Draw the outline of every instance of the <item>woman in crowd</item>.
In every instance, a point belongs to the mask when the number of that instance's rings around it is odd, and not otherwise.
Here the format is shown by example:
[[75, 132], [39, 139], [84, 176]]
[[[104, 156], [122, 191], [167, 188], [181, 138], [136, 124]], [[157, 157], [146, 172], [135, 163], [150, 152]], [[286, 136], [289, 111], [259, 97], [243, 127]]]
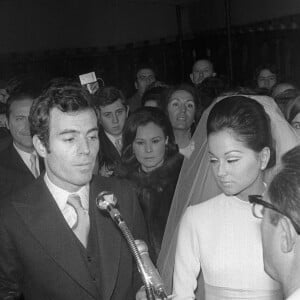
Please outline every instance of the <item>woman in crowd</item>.
[[298, 96], [288, 102], [286, 109], [285, 116], [287, 120], [292, 126], [300, 137], [300, 97], [298, 93]]
[[262, 65], [256, 69], [255, 76], [256, 83], [258, 88], [260, 89], [264, 89], [267, 91], [266, 92], [270, 93], [272, 89], [276, 84], [278, 81], [278, 73], [274, 65], [264, 64], [266, 65]]
[[171, 126], [168, 119], [160, 109], [151, 107], [144, 107], [131, 114], [125, 125], [123, 133], [123, 147], [121, 160], [121, 164], [116, 171], [117, 176], [126, 178], [133, 182], [137, 189], [138, 195], [148, 228], [149, 237], [151, 245], [155, 252], [155, 261], [159, 253], [166, 222], [181, 166], [183, 158], [178, 152]]
[[196, 91], [192, 86], [185, 84], [181, 84], [181, 85], [171, 88], [167, 94], [166, 98], [165, 109], [166, 112], [169, 117], [173, 130], [176, 142], [179, 148], [179, 152], [185, 156], [185, 157], [189, 158], [194, 150], [194, 141], [192, 140], [192, 136], [197, 124], [199, 117], [199, 113], [200, 109], [199, 100]]
[[174, 289], [175, 299], [193, 299], [199, 273], [203, 271], [206, 299], [224, 299], [228, 298], [247, 299], [282, 299], [279, 285], [264, 272], [260, 232], [258, 223], [251, 213], [252, 206], [248, 201], [248, 194], [263, 194], [266, 188], [263, 179], [263, 171], [274, 165], [275, 159], [272, 136], [268, 117], [265, 112], [263, 106], [249, 98], [241, 96], [233, 96], [216, 104], [210, 113], [207, 123], [208, 149], [212, 171], [216, 181], [222, 192], [221, 194], [205, 202], [187, 209], [182, 219], [179, 231], [175, 260], [174, 275]]
[[[158, 260], [158, 267], [165, 283], [170, 291], [172, 291], [172, 279], [174, 267], [175, 252], [177, 240], [178, 229], [181, 217], [188, 206], [197, 204], [216, 196], [222, 192], [215, 179], [209, 162], [210, 158], [209, 156], [207, 142], [206, 125], [208, 116], [211, 110], [220, 99], [217, 99], [203, 114], [194, 135], [196, 149], [189, 160], [185, 160], [178, 181], [177, 187], [174, 196], [167, 224], [160, 254]], [[299, 143], [299, 139], [295, 133], [290, 127], [279, 111], [278, 107], [272, 98], [265, 96], [253, 96], [248, 96], [254, 99], [263, 105], [265, 110], [270, 118], [273, 138], [276, 145], [276, 161], [278, 161], [281, 154], [289, 150]], [[268, 183], [275, 169], [274, 167], [264, 171], [264, 182]], [[202, 299], [203, 291], [201, 287], [201, 275], [198, 284], [197, 299]], [[230, 99], [228, 96], [224, 101]]]

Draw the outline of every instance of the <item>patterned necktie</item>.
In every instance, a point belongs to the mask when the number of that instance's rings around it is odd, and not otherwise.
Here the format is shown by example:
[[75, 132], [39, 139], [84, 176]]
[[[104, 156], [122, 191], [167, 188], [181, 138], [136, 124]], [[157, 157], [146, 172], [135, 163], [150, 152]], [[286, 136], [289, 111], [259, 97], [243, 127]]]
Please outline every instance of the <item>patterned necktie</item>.
[[79, 240], [86, 249], [87, 245], [90, 226], [90, 221], [88, 211], [83, 208], [81, 202], [80, 196], [77, 194], [70, 194], [68, 197], [67, 203], [72, 206], [75, 210], [77, 214], [77, 221], [72, 227], [72, 229], [75, 234]]
[[121, 156], [122, 146], [122, 138], [119, 138], [115, 140], [115, 144], [116, 148]]
[[31, 170], [31, 171], [35, 178], [37, 178], [39, 176], [39, 172], [37, 166], [37, 158], [38, 158], [36, 154], [34, 153], [33, 152], [30, 156]]

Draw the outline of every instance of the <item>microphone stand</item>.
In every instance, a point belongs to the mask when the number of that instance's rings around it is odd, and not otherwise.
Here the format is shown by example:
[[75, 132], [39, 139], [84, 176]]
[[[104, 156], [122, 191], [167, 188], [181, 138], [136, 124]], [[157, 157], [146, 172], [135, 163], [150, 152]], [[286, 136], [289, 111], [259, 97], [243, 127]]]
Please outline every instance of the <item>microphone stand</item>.
[[[123, 219], [120, 213], [114, 206], [116, 204], [116, 200], [113, 194], [109, 192], [102, 192], [97, 196], [96, 203], [97, 207], [101, 210], [107, 210], [113, 220], [117, 225], [120, 229], [128, 244], [131, 252], [136, 262], [144, 284], [147, 298], [149, 300], [155, 300], [154, 292], [150, 282], [149, 282], [146, 270], [145, 270], [143, 262], [140, 254], [136, 245], [133, 237], [127, 225]], [[110, 197], [111, 203], [104, 198], [105, 196]]]

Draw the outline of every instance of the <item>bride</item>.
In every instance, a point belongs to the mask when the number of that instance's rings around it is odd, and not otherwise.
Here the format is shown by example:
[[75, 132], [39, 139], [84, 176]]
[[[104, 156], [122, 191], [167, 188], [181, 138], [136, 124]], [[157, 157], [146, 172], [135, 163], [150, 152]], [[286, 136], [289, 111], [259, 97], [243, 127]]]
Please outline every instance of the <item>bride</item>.
[[[190, 159], [185, 161], [176, 190], [158, 262], [159, 269], [170, 290], [172, 286], [172, 277], [177, 239], [178, 225], [182, 215], [188, 206], [193, 205], [214, 197], [219, 194], [229, 198], [233, 197], [240, 205], [247, 205], [247, 193], [240, 195], [240, 190], [230, 191], [226, 190], [231, 184], [222, 185], [218, 179], [214, 164], [218, 165], [222, 153], [217, 152], [223, 148], [222, 144], [214, 148], [209, 155], [208, 151], [205, 128], [208, 114], [214, 105], [212, 105], [204, 114], [195, 133], [196, 150]], [[191, 242], [190, 233], [192, 227], [198, 235], [197, 226], [202, 224], [202, 220], [197, 221], [197, 217], [191, 218], [190, 227], [187, 226], [188, 216], [197, 215], [196, 211], [200, 211], [203, 221], [207, 225], [206, 220], [213, 222], [214, 218], [210, 218], [206, 213], [210, 211], [212, 200], [203, 205], [192, 206], [184, 215], [180, 231], [175, 265], [174, 282], [174, 292], [185, 299], [194, 299], [194, 290], [198, 286], [199, 295], [204, 294], [200, 283], [196, 281], [201, 267], [203, 271], [206, 284], [206, 291], [212, 295], [210, 299], [219, 298], [227, 293], [236, 292], [235, 290], [250, 291], [251, 296], [253, 291], [264, 289], [271, 291], [269, 298], [255, 298], [259, 299], [280, 299], [280, 293], [277, 294], [278, 286], [268, 278], [264, 277], [265, 288], [246, 277], [253, 276], [250, 271], [244, 277], [235, 275], [238, 279], [230, 283], [228, 263], [234, 258], [218, 256], [220, 265], [210, 264], [212, 249], [207, 245], [206, 253], [200, 246], [194, 245], [199, 253], [195, 254], [197, 264], [189, 267], [190, 255], [186, 252], [187, 241]], [[276, 152], [277, 158], [283, 153], [298, 143], [298, 138], [279, 112], [275, 103], [271, 98], [255, 96], [255, 100], [263, 105], [271, 120], [271, 127], [273, 138], [276, 143]], [[222, 224], [210, 223], [210, 226], [206, 227], [206, 232], [212, 232], [203, 238], [205, 234], [201, 233], [201, 246], [205, 248], [206, 238], [226, 241], [232, 239], [232, 234], [222, 238], [214, 236], [220, 234], [221, 230], [215, 230], [215, 225], [223, 228]], [[253, 257], [253, 252], [244, 263], [238, 266], [246, 269], [237, 271], [242, 274], [256, 262], [261, 278], [268, 275], [263, 274], [262, 261], [260, 257]], [[242, 258], [248, 252], [242, 253], [240, 242], [236, 241], [236, 247], [227, 253], [240, 253]], [[264, 182], [268, 183], [275, 169], [274, 167], [265, 171]], [[229, 97], [222, 100], [225, 109], [231, 100], [235, 98], [243, 98], [249, 101], [255, 102], [245, 97]], [[225, 273], [220, 272], [221, 263], [227, 261]], [[264, 192], [260, 183], [255, 190], [250, 192]], [[218, 199], [214, 202], [224, 204], [222, 200]], [[259, 175], [259, 182], [262, 183], [262, 175]], [[257, 154], [261, 151], [250, 149]], [[261, 248], [259, 237], [256, 241]], [[223, 218], [219, 217], [215, 222], [219, 222]], [[218, 270], [210, 270], [211, 265]], [[210, 169], [209, 162], [211, 157], [212, 165]], [[205, 261], [200, 260], [204, 255]], [[226, 273], [224, 282], [222, 277]], [[219, 246], [222, 250], [222, 241]], [[214, 242], [210, 245], [213, 249]], [[238, 261], [238, 256], [233, 259]], [[239, 279], [244, 283], [239, 283]], [[235, 294], [237, 300], [239, 296]]]

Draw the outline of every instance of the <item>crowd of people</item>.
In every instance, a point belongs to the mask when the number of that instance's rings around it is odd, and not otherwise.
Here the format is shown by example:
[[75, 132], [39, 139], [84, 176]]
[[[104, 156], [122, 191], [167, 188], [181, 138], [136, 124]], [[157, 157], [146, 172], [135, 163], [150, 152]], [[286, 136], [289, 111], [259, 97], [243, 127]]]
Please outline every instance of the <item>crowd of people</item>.
[[14, 83], [13, 88], [3, 89], [0, 95], [2, 121], [0, 146], [0, 299], [148, 299], [134, 259], [121, 233], [106, 213], [97, 209], [95, 198], [104, 191], [113, 192], [118, 202], [118, 207], [135, 239], [146, 241], [151, 258], [162, 276], [166, 289], [174, 299], [253, 299], [262, 300], [299, 299], [300, 281], [300, 199], [300, 92], [294, 83], [282, 81], [274, 65], [258, 66], [254, 76], [254, 86], [232, 88], [215, 70], [213, 62], [205, 58], [197, 60], [191, 68], [190, 81], [173, 86], [159, 81], [153, 67], [144, 64], [137, 69], [134, 84], [136, 91], [129, 99], [118, 87], [97, 85], [92, 91], [75, 79], [54, 78], [40, 89], [32, 88], [29, 82]]

